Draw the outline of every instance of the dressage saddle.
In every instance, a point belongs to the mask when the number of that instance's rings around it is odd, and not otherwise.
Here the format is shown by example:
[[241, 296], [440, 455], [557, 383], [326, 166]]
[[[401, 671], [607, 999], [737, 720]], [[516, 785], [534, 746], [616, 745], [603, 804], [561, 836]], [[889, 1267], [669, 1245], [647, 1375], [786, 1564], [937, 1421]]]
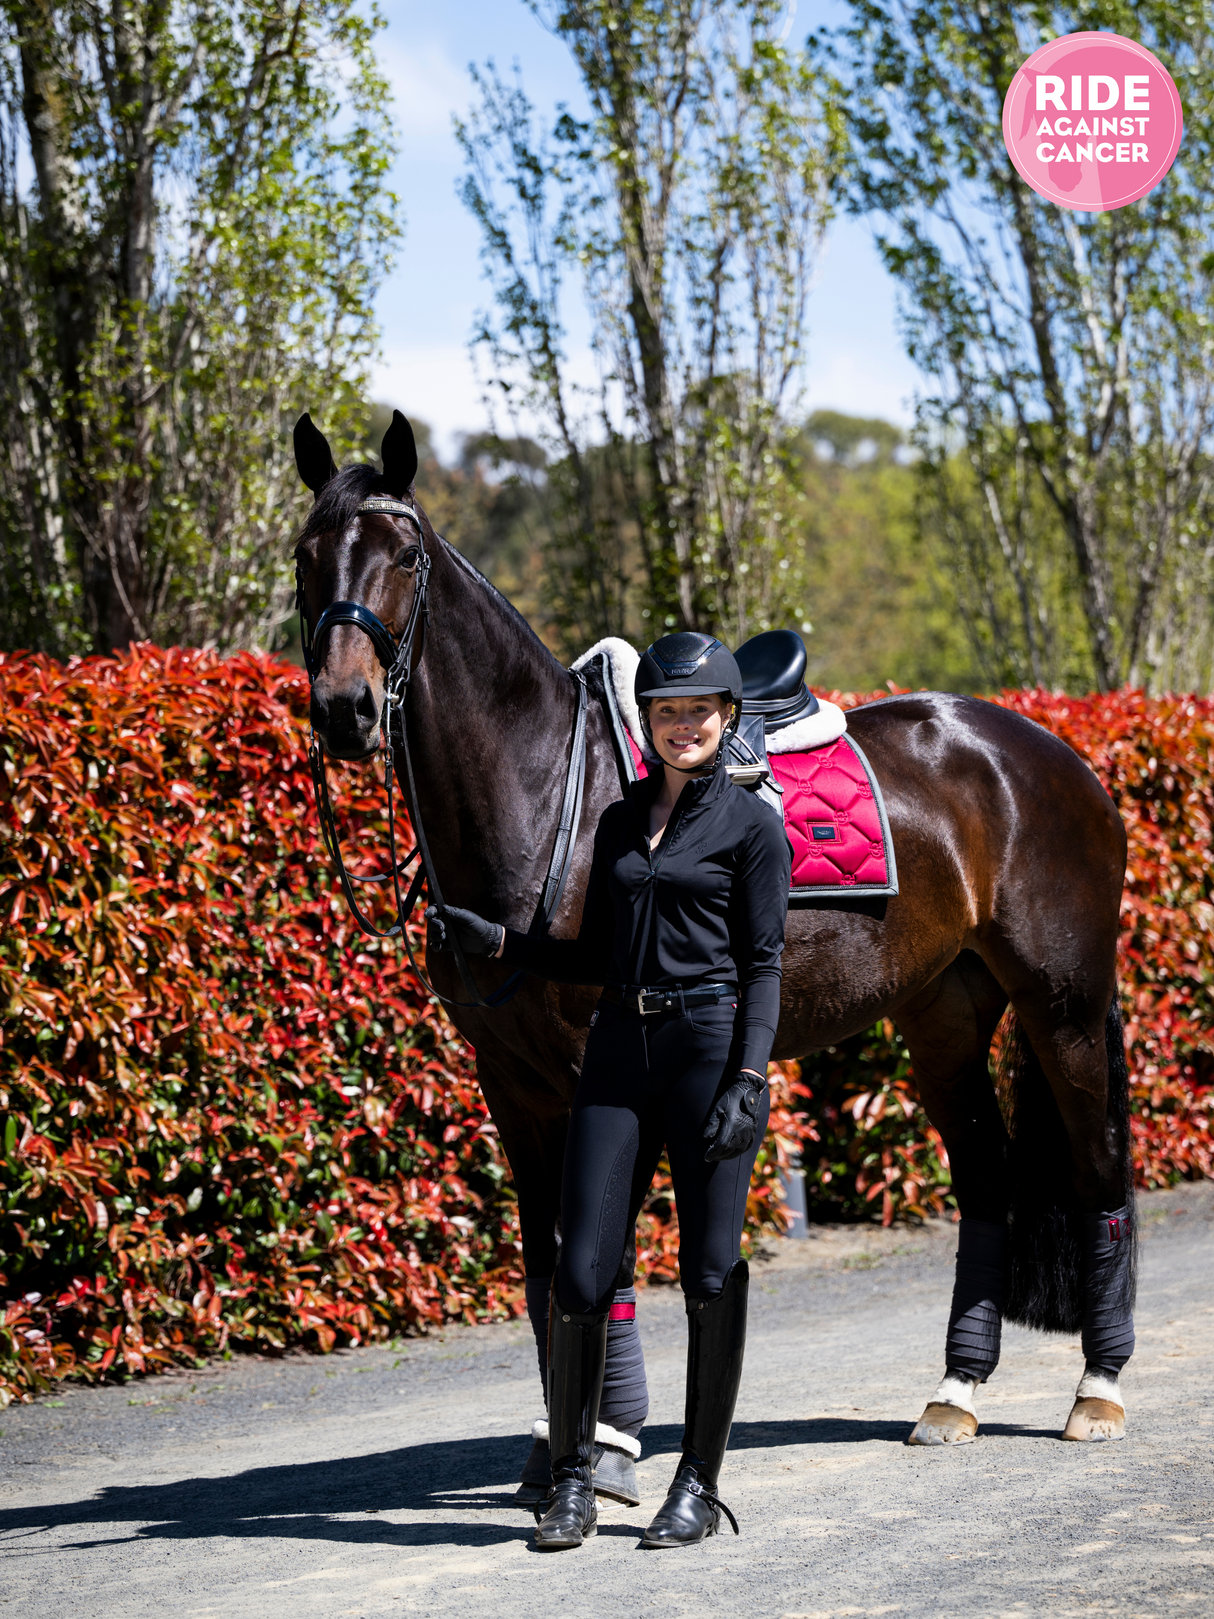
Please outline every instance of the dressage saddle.
[[735, 654], [743, 682], [743, 714], [763, 714], [767, 730], [775, 730], [795, 719], [817, 712], [819, 702], [804, 684], [808, 656], [800, 636], [792, 630], [779, 629], [762, 633], [746, 641]]
[[735, 655], [743, 682], [742, 713], [736, 734], [729, 741], [726, 766], [733, 781], [754, 791], [782, 815], [779, 788], [771, 774], [765, 741], [769, 734], [819, 711], [818, 701], [804, 683], [807, 661], [806, 649], [799, 635], [788, 629], [767, 631], [744, 642]]

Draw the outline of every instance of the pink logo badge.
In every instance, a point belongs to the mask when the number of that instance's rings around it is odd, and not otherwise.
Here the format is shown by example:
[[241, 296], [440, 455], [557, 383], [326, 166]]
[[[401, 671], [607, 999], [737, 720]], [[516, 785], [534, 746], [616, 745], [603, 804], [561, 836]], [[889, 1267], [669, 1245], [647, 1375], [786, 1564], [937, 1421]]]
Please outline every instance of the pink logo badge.
[[1183, 132], [1183, 113], [1179, 93], [1168, 71], [1148, 49], [1132, 40], [1107, 32], [1083, 32], [1062, 36], [1041, 47], [1016, 72], [1004, 101], [1002, 121], [1005, 143], [1015, 169], [1033, 190], [1048, 200], [1077, 211], [1109, 211], [1141, 200], [1164, 178], [1175, 160]]

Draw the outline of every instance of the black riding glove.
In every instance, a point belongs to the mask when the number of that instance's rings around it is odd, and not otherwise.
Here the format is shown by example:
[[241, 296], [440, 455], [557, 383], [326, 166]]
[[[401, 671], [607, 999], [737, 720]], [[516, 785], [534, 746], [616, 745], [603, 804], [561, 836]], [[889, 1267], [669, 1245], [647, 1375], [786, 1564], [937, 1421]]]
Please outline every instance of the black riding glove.
[[451, 938], [457, 940], [465, 954], [495, 956], [503, 940], [504, 932], [502, 925], [485, 920], [475, 913], [455, 906], [428, 906], [425, 915], [429, 925], [428, 944], [430, 948], [443, 951], [452, 949]]
[[717, 1101], [709, 1114], [703, 1134], [708, 1144], [704, 1160], [709, 1163], [737, 1157], [748, 1151], [754, 1142], [760, 1105], [767, 1082], [743, 1071]]

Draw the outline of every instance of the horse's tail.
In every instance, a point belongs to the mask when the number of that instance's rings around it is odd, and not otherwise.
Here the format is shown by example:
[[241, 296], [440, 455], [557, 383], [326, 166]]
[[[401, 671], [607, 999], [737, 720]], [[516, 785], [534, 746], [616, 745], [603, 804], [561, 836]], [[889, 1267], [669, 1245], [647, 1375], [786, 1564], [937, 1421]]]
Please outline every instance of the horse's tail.
[[[1062, 1119], [1041, 1065], [1018, 1019], [1012, 1014], [1000, 1061], [1000, 1092], [1009, 1121], [1012, 1180], [1010, 1272], [1004, 1318], [1044, 1332], [1078, 1333], [1082, 1323], [1081, 1229], [1073, 1198], [1070, 1147]], [[1132, 1136], [1129, 1119], [1129, 1080], [1120, 1007], [1115, 993], [1105, 1020], [1109, 1122], [1123, 1145], [1127, 1205], [1133, 1201]]]

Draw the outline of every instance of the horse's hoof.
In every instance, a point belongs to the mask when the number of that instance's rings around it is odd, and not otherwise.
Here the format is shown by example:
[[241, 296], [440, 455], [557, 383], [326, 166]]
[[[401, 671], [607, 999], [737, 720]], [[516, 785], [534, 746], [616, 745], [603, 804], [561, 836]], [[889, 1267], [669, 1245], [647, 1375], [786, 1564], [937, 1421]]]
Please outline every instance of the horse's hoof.
[[1125, 1413], [1122, 1407], [1108, 1400], [1090, 1397], [1076, 1398], [1062, 1435], [1063, 1440], [1093, 1442], [1121, 1440], [1125, 1438]]
[[978, 1419], [971, 1413], [955, 1406], [931, 1401], [908, 1438], [908, 1443], [912, 1445], [933, 1445], [962, 1444], [972, 1442], [978, 1430]]

